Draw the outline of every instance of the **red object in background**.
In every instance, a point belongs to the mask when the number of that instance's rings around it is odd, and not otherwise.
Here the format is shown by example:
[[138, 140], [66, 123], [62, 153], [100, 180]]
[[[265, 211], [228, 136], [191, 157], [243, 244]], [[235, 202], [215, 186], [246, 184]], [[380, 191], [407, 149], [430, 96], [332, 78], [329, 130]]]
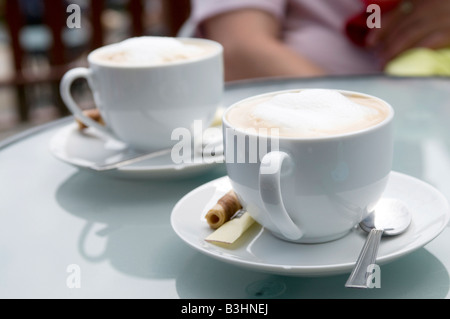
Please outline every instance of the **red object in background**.
[[364, 8], [362, 12], [351, 18], [348, 21], [345, 28], [345, 32], [352, 42], [359, 46], [365, 47], [367, 34], [371, 31], [367, 25], [367, 21], [368, 17], [373, 13], [371, 12], [366, 12], [369, 5], [374, 4], [379, 6], [381, 10], [381, 14], [388, 12], [396, 8], [401, 2], [401, 0], [361, 0]]

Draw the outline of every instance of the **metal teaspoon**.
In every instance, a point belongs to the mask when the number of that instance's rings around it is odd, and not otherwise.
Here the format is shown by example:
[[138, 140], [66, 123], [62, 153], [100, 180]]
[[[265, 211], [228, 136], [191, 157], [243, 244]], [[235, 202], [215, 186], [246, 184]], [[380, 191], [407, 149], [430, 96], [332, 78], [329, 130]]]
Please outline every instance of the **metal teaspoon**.
[[375, 264], [379, 246], [382, 236], [395, 236], [404, 232], [409, 226], [411, 222], [411, 214], [404, 203], [398, 200], [385, 198], [381, 200], [376, 206], [374, 212], [370, 214], [367, 218], [360, 223], [360, 227], [369, 234], [352, 272], [349, 277], [345, 285], [347, 288], [369, 288], [367, 280], [369, 274], [367, 270], [369, 266]]
[[[166, 155], [172, 153], [172, 148], [165, 149], [153, 152], [134, 155], [130, 157], [120, 160], [116, 162], [103, 164], [94, 164], [89, 167], [96, 171], [107, 171], [116, 169], [136, 163]], [[199, 155], [203, 157], [206, 147], [208, 147], [210, 155], [213, 150], [215, 154], [223, 154], [223, 138], [221, 130], [217, 129], [218, 130], [210, 130], [204, 133], [201, 141], [202, 143], [198, 145], [194, 145], [194, 152]]]

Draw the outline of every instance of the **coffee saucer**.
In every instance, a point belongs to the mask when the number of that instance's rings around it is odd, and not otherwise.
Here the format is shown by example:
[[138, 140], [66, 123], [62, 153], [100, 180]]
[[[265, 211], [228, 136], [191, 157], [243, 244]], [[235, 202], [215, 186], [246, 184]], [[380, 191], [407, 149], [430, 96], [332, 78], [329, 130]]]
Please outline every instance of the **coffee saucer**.
[[91, 128], [81, 131], [78, 130], [78, 126], [74, 123], [70, 123], [61, 128], [50, 140], [49, 148], [51, 153], [60, 160], [81, 169], [85, 169], [97, 173], [110, 175], [114, 177], [127, 178], [161, 179], [180, 178], [185, 178], [204, 173], [224, 163], [224, 157], [222, 153], [210, 158], [198, 156], [196, 158], [192, 150], [192, 161], [186, 161], [180, 164], [175, 164], [172, 159], [169, 151], [159, 156], [115, 169], [99, 172], [94, 169], [94, 167], [117, 162], [139, 155], [123, 143], [113, 139]]
[[[231, 187], [228, 177], [224, 177], [208, 183], [194, 190], [181, 199], [174, 208], [171, 217], [171, 224], [177, 235], [187, 244], [200, 252], [224, 262], [253, 270], [282, 275], [310, 277], [334, 275], [346, 273], [350, 273], [364, 244], [367, 234], [357, 227], [344, 237], [334, 241], [318, 244], [297, 244], [280, 240], [256, 223], [231, 247], [223, 247], [206, 242], [205, 238], [212, 232], [204, 217], [208, 211]], [[426, 183], [413, 177], [392, 171], [383, 198], [394, 198], [404, 201], [412, 214], [412, 223], [406, 232], [396, 237], [383, 237], [378, 253], [377, 264], [381, 265], [395, 260], [424, 246], [438, 236], [448, 224], [450, 216], [450, 209], [446, 198], [438, 191]]]

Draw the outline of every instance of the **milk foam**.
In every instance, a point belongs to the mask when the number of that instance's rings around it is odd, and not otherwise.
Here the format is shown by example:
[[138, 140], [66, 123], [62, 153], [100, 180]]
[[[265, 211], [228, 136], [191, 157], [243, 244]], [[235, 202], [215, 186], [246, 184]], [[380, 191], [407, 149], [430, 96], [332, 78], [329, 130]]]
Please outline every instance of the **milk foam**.
[[208, 50], [203, 46], [186, 43], [174, 38], [164, 37], [157, 37], [146, 36], [142, 37], [131, 38], [110, 46], [95, 57], [103, 62], [121, 65], [132, 66], [152, 66], [193, 59], [207, 54]]
[[320, 137], [346, 133], [359, 130], [376, 125], [384, 120], [387, 116], [387, 108], [381, 101], [361, 95], [345, 95], [335, 90], [319, 89], [310, 89], [296, 92], [283, 93], [250, 101], [242, 104], [230, 111], [228, 118], [235, 126], [243, 128], [278, 128], [281, 136], [304, 137]]

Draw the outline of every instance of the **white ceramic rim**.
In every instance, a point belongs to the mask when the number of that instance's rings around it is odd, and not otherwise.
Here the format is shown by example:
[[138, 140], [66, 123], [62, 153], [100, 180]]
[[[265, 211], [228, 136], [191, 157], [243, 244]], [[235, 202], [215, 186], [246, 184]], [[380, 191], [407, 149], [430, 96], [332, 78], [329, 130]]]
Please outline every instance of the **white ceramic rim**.
[[[395, 110], [388, 102], [380, 98], [364, 93], [354, 91], [335, 89], [326, 89], [329, 90], [333, 90], [344, 94], [345, 95], [358, 95], [360, 96], [374, 99], [385, 105], [388, 108], [389, 112], [388, 116], [382, 122], [364, 129], [330, 136], [314, 137], [299, 137], [277, 136], [280, 140], [301, 141], [326, 141], [355, 136], [371, 132], [379, 129], [391, 123], [395, 116]], [[235, 131], [247, 136], [259, 136], [251, 132], [247, 132], [243, 129], [237, 128], [228, 121], [227, 118], [228, 113], [234, 108], [240, 104], [255, 99], [263, 98], [267, 96], [289, 93], [297, 93], [302, 91], [320, 89], [320, 88], [301, 88], [297, 89], [293, 89], [270, 92], [249, 97], [239, 101], [227, 108], [223, 115], [222, 121], [225, 127], [231, 128]]]
[[[51, 138], [48, 146], [51, 154], [61, 161], [76, 167], [78, 168], [87, 169], [96, 173], [96, 171], [92, 169], [92, 165], [96, 164], [95, 162], [78, 158], [74, 158], [69, 155], [66, 149], [66, 141], [69, 135], [78, 133], [77, 124], [70, 122], [60, 128]], [[134, 166], [125, 166], [109, 171], [110, 174], [115, 172], [124, 173], [153, 173], [174, 172], [178, 172], [182, 173], [183, 171], [199, 169], [220, 165], [224, 163], [225, 159], [224, 155], [221, 155], [216, 158], [216, 162], [212, 162], [208, 163], [206, 162], [183, 164], [178, 165], [176, 164], [169, 164], [153, 165], [145, 164], [139, 165], [139, 163]], [[97, 172], [99, 173], [108, 173], [108, 172]]]
[[201, 61], [207, 60], [218, 56], [223, 54], [223, 46], [219, 43], [215, 41], [207, 39], [197, 38], [175, 37], [166, 37], [148, 36], [155, 38], [170, 38], [174, 39], [179, 40], [186, 43], [206, 43], [217, 48], [209, 54], [199, 57], [190, 59], [185, 61], [181, 61], [173, 62], [161, 65], [121, 65], [106, 63], [102, 63], [97, 60], [94, 61], [93, 56], [94, 55], [107, 50], [119, 44], [120, 42], [107, 45], [101, 47], [96, 49], [89, 53], [87, 59], [90, 65], [107, 68], [114, 69], [154, 69], [165, 68], [182, 65], [194, 63]]

